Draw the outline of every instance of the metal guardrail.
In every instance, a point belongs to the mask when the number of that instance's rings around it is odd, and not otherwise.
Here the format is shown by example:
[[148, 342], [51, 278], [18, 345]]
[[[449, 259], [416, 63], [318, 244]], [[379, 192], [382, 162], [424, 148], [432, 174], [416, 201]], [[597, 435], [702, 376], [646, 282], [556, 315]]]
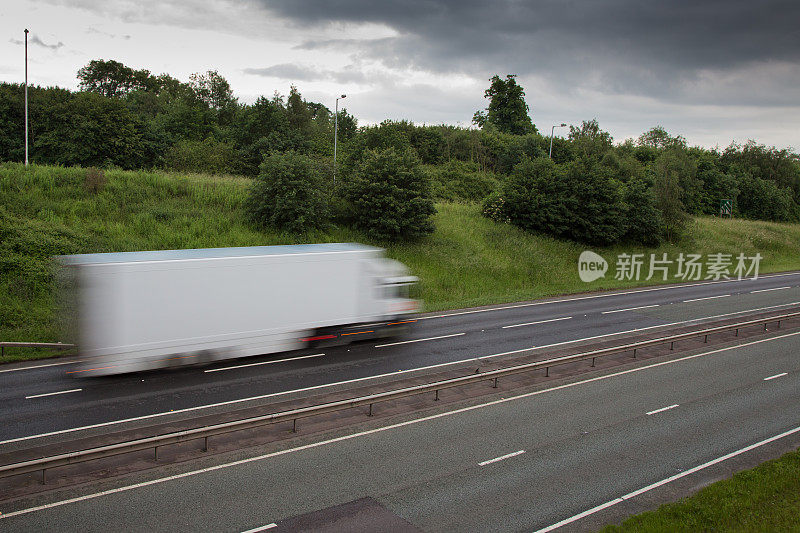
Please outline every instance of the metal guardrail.
[[10, 347], [26, 347], [41, 348], [62, 349], [75, 348], [74, 344], [61, 343], [31, 342], [20, 342], [4, 341], [0, 343], [0, 357], [4, 356], [5, 348]]
[[46, 483], [46, 471], [50, 469], [147, 449], [154, 449], [154, 458], [158, 460], [158, 447], [204, 438], [203, 452], [208, 450], [208, 439], [214, 436], [286, 421], [293, 421], [293, 432], [299, 419], [362, 406], [369, 406], [368, 416], [372, 416], [373, 404], [431, 392], [435, 393], [435, 400], [439, 399], [440, 390], [486, 381], [493, 381], [493, 388], [497, 387], [499, 378], [544, 368], [548, 377], [550, 367], [590, 359], [593, 367], [597, 357], [631, 351], [635, 359], [638, 349], [669, 343], [672, 351], [675, 342], [703, 336], [706, 343], [709, 335], [735, 329], [737, 337], [741, 328], [763, 324], [765, 331], [769, 323], [776, 323], [779, 329], [782, 321], [800, 317], [800, 312], [794, 312], [710, 328], [633, 343], [596, 350], [479, 373], [461, 377], [343, 400], [187, 430], [150, 437], [11, 464], [0, 465], [0, 478], [32, 472], [42, 471], [42, 483]]

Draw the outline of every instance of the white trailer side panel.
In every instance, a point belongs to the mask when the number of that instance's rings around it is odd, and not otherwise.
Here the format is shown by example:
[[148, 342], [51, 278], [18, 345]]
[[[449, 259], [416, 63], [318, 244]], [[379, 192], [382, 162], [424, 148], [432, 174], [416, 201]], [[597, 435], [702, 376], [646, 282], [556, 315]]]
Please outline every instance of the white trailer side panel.
[[366, 294], [376, 294], [375, 280], [369, 265], [379, 254], [379, 250], [361, 247], [353, 250], [324, 252], [254, 255], [166, 260], [91, 262], [79, 264], [81, 284], [80, 341], [84, 356], [103, 356], [107, 363], [124, 364], [132, 370], [165, 366], [163, 357], [194, 356], [205, 349], [227, 358], [298, 348], [298, 337], [315, 328], [375, 320], [377, 308]]

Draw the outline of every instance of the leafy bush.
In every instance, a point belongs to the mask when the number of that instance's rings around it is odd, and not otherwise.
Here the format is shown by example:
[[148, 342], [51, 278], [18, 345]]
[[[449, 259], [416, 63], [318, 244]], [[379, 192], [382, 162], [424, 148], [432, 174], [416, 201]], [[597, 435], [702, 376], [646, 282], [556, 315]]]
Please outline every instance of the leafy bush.
[[492, 174], [479, 171], [477, 164], [464, 163], [455, 160], [437, 167], [432, 167], [430, 171], [433, 196], [440, 199], [452, 201], [459, 200], [478, 201], [484, 198], [498, 186], [499, 182]]
[[510, 219], [506, 213], [506, 204], [502, 192], [498, 190], [491, 193], [485, 198], [482, 204], [482, 215], [485, 217], [498, 222], [509, 223]]
[[591, 159], [583, 159], [558, 167], [548, 159], [526, 159], [516, 166], [503, 189], [505, 204], [504, 210], [512, 223], [524, 229], [594, 245], [607, 245], [618, 241], [627, 231], [626, 214], [627, 210], [622, 195], [621, 184], [607, 176], [606, 171]]
[[281, 154], [275, 153], [265, 158], [260, 167], [260, 174], [251, 188], [245, 207], [251, 221], [261, 228], [272, 227], [292, 232], [301, 232], [324, 227], [329, 221], [329, 203], [322, 171], [316, 161], [310, 157], [292, 152]]
[[739, 182], [740, 194], [738, 200], [738, 210], [743, 216], [748, 218], [783, 222], [797, 219], [797, 205], [793, 202], [791, 189], [780, 187], [773, 181], [745, 175]]
[[165, 167], [174, 171], [202, 173], [219, 174], [233, 171], [236, 163], [237, 153], [233, 146], [227, 143], [217, 141], [212, 138], [207, 138], [203, 141], [183, 140], [179, 141], [170, 148], [165, 157]]
[[622, 239], [650, 246], [658, 245], [664, 239], [664, 226], [661, 213], [656, 205], [656, 200], [653, 192], [643, 180], [633, 179], [626, 184], [624, 196], [624, 200], [627, 206], [627, 219], [626, 224], [627, 230]]
[[346, 203], [350, 220], [355, 228], [363, 231], [374, 240], [414, 240], [434, 231], [432, 216], [436, 211], [431, 197], [429, 181], [412, 149], [399, 152], [393, 148], [380, 151], [367, 151], [355, 170], [342, 180], [342, 196]]

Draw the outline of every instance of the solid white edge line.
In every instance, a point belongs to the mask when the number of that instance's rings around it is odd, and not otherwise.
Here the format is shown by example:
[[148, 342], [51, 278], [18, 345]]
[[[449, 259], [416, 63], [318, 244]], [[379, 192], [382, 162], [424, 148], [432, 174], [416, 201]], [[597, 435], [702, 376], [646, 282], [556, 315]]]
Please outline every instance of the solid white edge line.
[[44, 397], [64, 394], [82, 391], [82, 388], [73, 389], [69, 390], [53, 392], [33, 395], [25, 396], [25, 399], [31, 399]]
[[525, 450], [520, 450], [515, 452], [514, 452], [501, 456], [489, 460], [483, 461], [478, 463], [479, 466], [485, 466], [491, 464], [513, 457], [520, 455], [525, 453]]
[[682, 303], [686, 303], [700, 301], [714, 299], [722, 298], [731, 296], [730, 294], [726, 294], [724, 295], [720, 295], [705, 297], [691, 299], [683, 300]]
[[277, 527], [277, 523], [272, 523], [263, 526], [247, 530], [242, 532], [243, 533], [256, 533]]
[[572, 319], [572, 316], [563, 317], [543, 320], [525, 323], [510, 325], [502, 326], [502, 329], [514, 328], [519, 327], [547, 323], [565, 320]]
[[792, 287], [790, 286], [784, 286], [782, 287], [772, 288], [756, 290], [750, 291], [751, 294], [754, 293], [766, 292], [780, 290], [790, 289]]
[[459, 333], [439, 336], [427, 338], [409, 340], [377, 345], [373, 346], [376, 348], [392, 346], [419, 342], [442, 339], [464, 335], [467, 333]]
[[[321, 441], [311, 443], [258, 456], [248, 458], [148, 481], [98, 492], [38, 506], [0, 514], [0, 520], [7, 518], [96, 498], [107, 495], [126, 491], [223, 469], [314, 448], [424, 422], [539, 395], [580, 385], [659, 367], [705, 356], [799, 335], [800, 331], [783, 335], [723, 348], [639, 367], [545, 389], [491, 401], [483, 404], [478, 404], [428, 416]], [[797, 429], [772, 439], [773, 440], [800, 430]]]
[[763, 377], [763, 381], [767, 381], [781, 377], [788, 375], [788, 373], [787, 372], [783, 372], [775, 375], [764, 378]]
[[19, 371], [29, 370], [48, 367], [55, 366], [65, 365], [74, 363], [79, 361], [71, 360], [67, 361], [51, 363], [21, 367], [20, 368], [4, 369], [0, 370], [0, 373], [3, 373]]
[[669, 483], [697, 472], [719, 463], [790, 435], [800, 432], [800, 426], [789, 430], [717, 458], [670, 477], [666, 478], [642, 488], [619, 497], [546, 527], [535, 531], [534, 533], [545, 533], [549, 532], [627, 500]]
[[679, 406], [679, 404], [673, 404], [673, 405], [650, 411], [645, 414], [650, 415], [651, 415], [669, 410], [673, 409]]
[[601, 312], [601, 314], [610, 314], [628, 311], [657, 307], [661, 305], [659, 304], [654, 304], [652, 305], [648, 305], [629, 308], [624, 309], [620, 309], [605, 311]]
[[204, 373], [208, 373], [250, 367], [271, 364], [294, 361], [297, 360], [320, 357], [325, 355], [323, 352], [318, 354], [307, 355], [291, 358], [287, 358], [240, 365], [224, 367], [212, 369], [204, 370]]
[[764, 279], [776, 277], [795, 276], [800, 275], [800, 272], [789, 272], [785, 273], [772, 274], [749, 278], [713, 281], [664, 287], [657, 287], [604, 294], [559, 299], [541, 302], [534, 302], [482, 309], [475, 309], [446, 314], [435, 315], [431, 316], [417, 317], [417, 320], [422, 320], [477, 313], [525, 307], [584, 300], [617, 296], [641, 293], [663, 290], [670, 290], [691, 287], [715, 284], [736, 282], [755, 281], [759, 279]]
[[152, 418], [251, 401], [340, 385], [381, 378], [404, 373], [427, 370], [452, 365], [529, 351], [535, 349], [539, 350], [589, 340], [666, 327], [751, 312], [790, 306], [800, 304], [799, 301], [789, 303], [716, 315], [640, 328], [560, 342], [541, 346], [533, 346], [517, 350], [430, 365], [348, 380], [256, 396], [203, 405], [123, 419], [110, 421], [91, 425], [64, 429], [46, 433], [21, 437], [0, 441], [0, 445], [80, 431]]

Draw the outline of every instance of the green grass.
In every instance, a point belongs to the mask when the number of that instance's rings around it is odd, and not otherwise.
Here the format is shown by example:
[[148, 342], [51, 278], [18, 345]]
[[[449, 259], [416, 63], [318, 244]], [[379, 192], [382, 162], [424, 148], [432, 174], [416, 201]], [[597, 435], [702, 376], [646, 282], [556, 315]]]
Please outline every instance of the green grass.
[[[106, 170], [107, 185], [98, 193], [89, 192], [84, 182], [85, 169], [33, 165], [26, 170], [21, 164], [0, 164], [0, 340], [55, 341], [59, 339], [51, 257], [58, 254], [186, 248], [264, 245], [310, 242], [361, 242], [383, 246], [350, 229], [338, 228], [301, 236], [256, 230], [244, 221], [243, 204], [250, 180], [246, 178]], [[420, 292], [428, 311], [513, 301], [592, 290], [641, 285], [647, 282], [620, 282], [610, 277], [587, 285], [577, 275], [577, 258], [584, 246], [524, 232], [506, 224], [498, 224], [482, 217], [478, 204], [439, 203], [435, 233], [417, 243], [386, 245], [388, 255], [405, 263], [420, 279]], [[696, 218], [682, 243], [652, 249], [621, 246], [595, 250], [611, 261], [621, 252], [668, 253], [672, 259], [680, 252], [701, 253], [726, 252], [764, 255], [761, 272], [800, 269], [800, 225], [708, 218]], [[48, 354], [8, 354], [5, 360]]]
[[631, 517], [618, 526], [607, 526], [602, 533], [640, 532], [697, 532], [704, 531], [727, 532], [753, 532], [800, 531], [800, 451], [795, 451], [750, 470], [735, 474], [732, 478], [712, 484], [694, 495], [677, 502], [663, 505], [656, 510]]

